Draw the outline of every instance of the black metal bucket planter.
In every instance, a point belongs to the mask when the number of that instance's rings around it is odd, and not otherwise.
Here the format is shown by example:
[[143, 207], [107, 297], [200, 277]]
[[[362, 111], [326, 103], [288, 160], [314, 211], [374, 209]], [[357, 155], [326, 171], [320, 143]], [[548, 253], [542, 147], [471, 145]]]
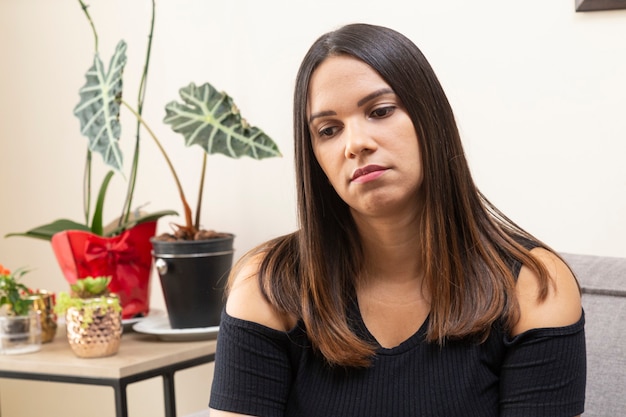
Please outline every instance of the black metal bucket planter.
[[171, 329], [196, 328], [219, 326], [221, 312], [224, 305], [224, 289], [228, 275], [232, 266], [234, 249], [233, 248], [234, 234], [228, 237], [196, 241], [179, 241], [169, 242], [152, 240], [155, 264], [160, 280]]

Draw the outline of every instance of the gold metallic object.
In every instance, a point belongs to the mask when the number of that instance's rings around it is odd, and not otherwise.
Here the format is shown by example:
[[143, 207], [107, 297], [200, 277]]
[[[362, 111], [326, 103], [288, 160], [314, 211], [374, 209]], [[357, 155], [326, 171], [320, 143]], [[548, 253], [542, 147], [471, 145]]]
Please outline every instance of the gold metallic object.
[[52, 294], [44, 290], [39, 290], [35, 293], [31, 294], [28, 298], [32, 303], [32, 310], [36, 311], [40, 316], [41, 330], [41, 342], [46, 343], [51, 342], [55, 337], [57, 329], [57, 317], [54, 311], [54, 299]]
[[122, 316], [121, 311], [116, 311], [111, 307], [107, 307], [99, 305], [89, 306], [88, 304], [81, 308], [70, 307], [66, 313], [67, 338], [71, 348], [78, 357], [85, 358], [90, 358], [110, 356], [118, 352], [123, 329], [122, 324]]

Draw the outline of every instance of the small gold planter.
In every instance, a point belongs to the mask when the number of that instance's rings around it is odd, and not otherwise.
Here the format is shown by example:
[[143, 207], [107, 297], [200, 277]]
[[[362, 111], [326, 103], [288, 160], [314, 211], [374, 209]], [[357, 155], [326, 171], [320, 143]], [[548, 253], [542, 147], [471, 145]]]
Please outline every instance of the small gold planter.
[[44, 290], [40, 290], [28, 296], [28, 298], [32, 303], [32, 309], [38, 313], [40, 317], [41, 329], [41, 343], [47, 343], [53, 340], [56, 334], [57, 328], [57, 317], [54, 311], [54, 302], [52, 294]]
[[94, 358], [114, 355], [118, 352], [123, 330], [122, 321], [122, 312], [109, 305], [119, 301], [114, 297], [100, 297], [84, 300], [84, 306], [80, 308], [71, 307], [67, 310], [66, 315], [67, 338], [71, 348], [78, 357], [85, 358]]

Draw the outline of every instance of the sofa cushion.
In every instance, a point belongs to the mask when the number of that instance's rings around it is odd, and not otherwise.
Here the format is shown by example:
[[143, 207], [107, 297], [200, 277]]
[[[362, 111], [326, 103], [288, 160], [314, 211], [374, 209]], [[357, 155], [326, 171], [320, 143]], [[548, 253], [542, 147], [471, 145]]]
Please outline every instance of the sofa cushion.
[[584, 417], [626, 416], [626, 258], [573, 254], [562, 254], [579, 280], [583, 293], [583, 306], [585, 313], [586, 324], [585, 328], [587, 351], [587, 382], [585, 412]]

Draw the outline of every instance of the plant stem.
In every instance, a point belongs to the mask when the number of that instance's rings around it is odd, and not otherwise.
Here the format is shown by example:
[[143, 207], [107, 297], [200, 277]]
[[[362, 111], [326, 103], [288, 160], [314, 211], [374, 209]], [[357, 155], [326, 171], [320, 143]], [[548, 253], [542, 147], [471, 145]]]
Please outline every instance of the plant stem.
[[193, 226], [191, 210], [185, 197], [183, 189], [178, 176], [173, 165], [164, 148], [154, 133], [139, 113], [126, 102], [122, 98], [120, 101], [127, 109], [131, 111], [140, 123], [144, 127], [155, 142], [158, 148], [165, 159], [168, 166], [173, 176], [184, 208], [186, 228], [189, 230], [193, 230]]
[[95, 26], [87, 9], [89, 6], [86, 5], [82, 0], [78, 0], [84, 13], [85, 14], [92, 29], [94, 37], [95, 43], [95, 47], [96, 55], [98, 52], [98, 36], [96, 31]]
[[[136, 137], [135, 146], [129, 181], [124, 204], [122, 214], [119, 221], [118, 226], [127, 223], [130, 215], [138, 170], [140, 143], [140, 122], [138, 119], [136, 129]], [[152, 14], [145, 61], [139, 88], [137, 103], [137, 112], [141, 117], [145, 98], [148, 72], [151, 54], [151, 50], [154, 30], [155, 16], [155, 0], [152, 0]]]
[[200, 183], [199, 188], [198, 197], [196, 209], [195, 223], [194, 225], [196, 229], [200, 230], [200, 219], [201, 205], [203, 197], [204, 182], [206, 170], [207, 162], [207, 157], [208, 153], [203, 152], [203, 159]]
[[83, 203], [83, 207], [85, 219], [85, 224], [88, 225], [89, 224], [90, 214], [91, 190], [91, 171], [92, 153], [88, 148], [87, 150], [86, 161], [85, 165], [83, 187], [83, 196], [84, 200]]

